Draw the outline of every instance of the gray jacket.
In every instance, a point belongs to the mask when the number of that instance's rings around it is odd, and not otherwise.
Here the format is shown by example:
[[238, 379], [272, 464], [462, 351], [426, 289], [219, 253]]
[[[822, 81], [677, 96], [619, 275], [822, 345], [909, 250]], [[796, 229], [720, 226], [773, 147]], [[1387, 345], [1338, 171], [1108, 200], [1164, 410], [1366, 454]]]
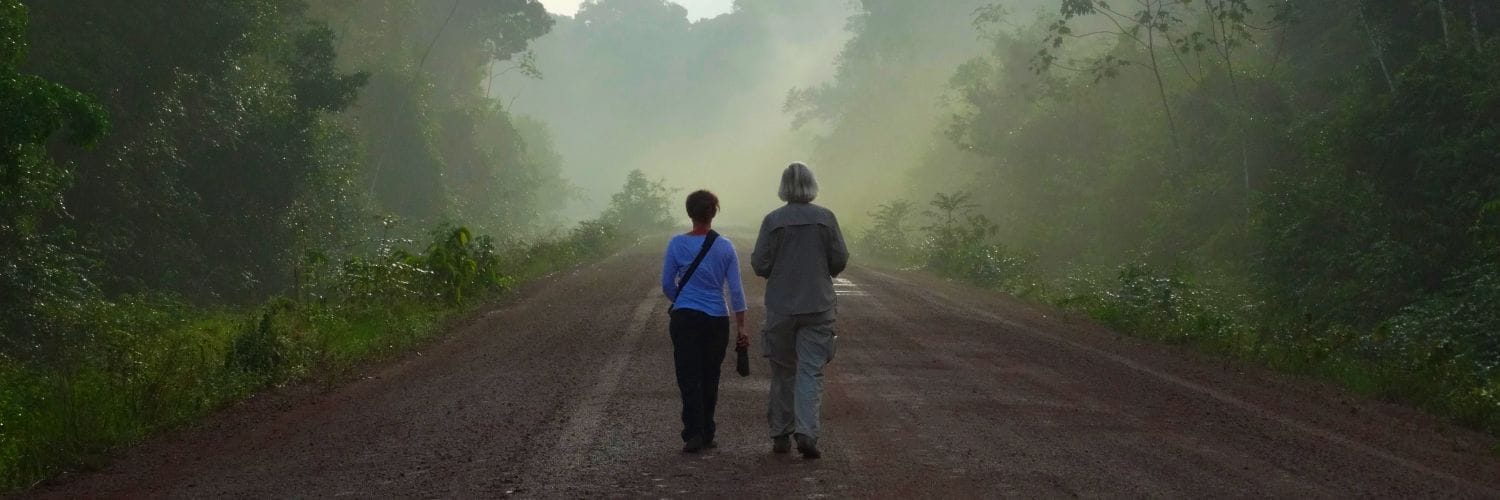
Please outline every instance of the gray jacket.
[[849, 255], [836, 218], [832, 211], [812, 203], [790, 203], [771, 212], [764, 219], [751, 258], [751, 265], [757, 275], [768, 279], [764, 304], [769, 312], [785, 315], [819, 313], [835, 309], [835, 296], [832, 279], [845, 270]]

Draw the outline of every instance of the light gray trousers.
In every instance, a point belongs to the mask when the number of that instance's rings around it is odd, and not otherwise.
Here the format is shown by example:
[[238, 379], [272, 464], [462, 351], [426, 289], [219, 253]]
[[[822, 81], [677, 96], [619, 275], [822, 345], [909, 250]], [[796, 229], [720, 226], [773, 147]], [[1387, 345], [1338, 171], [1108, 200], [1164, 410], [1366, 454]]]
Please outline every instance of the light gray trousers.
[[781, 315], [768, 311], [762, 333], [762, 350], [771, 367], [768, 418], [770, 437], [784, 436], [794, 432], [814, 438], [819, 436], [823, 369], [835, 356], [834, 334], [835, 310], [818, 313], [794, 315]]

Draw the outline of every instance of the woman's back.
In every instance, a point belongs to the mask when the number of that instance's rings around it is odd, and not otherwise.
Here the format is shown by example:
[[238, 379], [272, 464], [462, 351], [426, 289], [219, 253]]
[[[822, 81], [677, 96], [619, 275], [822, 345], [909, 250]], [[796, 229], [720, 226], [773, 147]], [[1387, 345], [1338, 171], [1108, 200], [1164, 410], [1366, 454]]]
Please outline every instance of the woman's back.
[[[676, 298], [674, 309], [692, 309], [714, 316], [723, 317], [728, 316], [730, 311], [740, 311], [746, 309], [737, 255], [731, 240], [722, 236], [717, 239], [699, 267]], [[701, 250], [706, 235], [679, 234], [669, 242], [664, 259], [661, 284], [663, 292], [670, 300], [677, 294], [678, 282]], [[728, 288], [730, 304], [726, 307], [724, 291]]]

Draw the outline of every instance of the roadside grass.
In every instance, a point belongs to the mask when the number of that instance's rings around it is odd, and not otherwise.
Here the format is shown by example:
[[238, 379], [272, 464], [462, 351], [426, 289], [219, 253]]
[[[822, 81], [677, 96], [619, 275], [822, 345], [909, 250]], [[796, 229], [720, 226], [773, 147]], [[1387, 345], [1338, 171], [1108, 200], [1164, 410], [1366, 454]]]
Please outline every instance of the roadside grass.
[[0, 469], [6, 489], [29, 486], [49, 475], [61, 464], [98, 465], [117, 444], [136, 441], [156, 428], [170, 427], [202, 414], [221, 403], [242, 396], [249, 384], [225, 376], [223, 356], [242, 324], [242, 314], [213, 310], [189, 310], [183, 305], [129, 297], [117, 303], [99, 304], [83, 315], [92, 338], [66, 360], [44, 366], [0, 358], [0, 410]]
[[1172, 344], [1184, 345], [1213, 354], [1251, 362], [1281, 372], [1330, 381], [1364, 397], [1411, 406], [1500, 438], [1500, 373], [1483, 363], [1473, 347], [1446, 341], [1427, 342], [1410, 339], [1416, 334], [1396, 334], [1388, 321], [1372, 332], [1341, 324], [1312, 324], [1276, 314], [1249, 297], [1217, 292], [1182, 279], [1169, 278], [1137, 266], [1124, 266], [1118, 272], [1114, 283], [1092, 279], [1070, 289], [1063, 300], [1051, 300], [1053, 304], [1082, 312], [1124, 333]]
[[[1100, 272], [1049, 283], [1023, 272], [1005, 275], [946, 272], [934, 265], [909, 265], [916, 260], [876, 259], [875, 266], [922, 271], [975, 286], [1008, 293], [1085, 314], [1123, 334], [1190, 348], [1213, 355], [1252, 363], [1285, 373], [1329, 381], [1365, 397], [1407, 405], [1500, 438], [1500, 371], [1473, 347], [1439, 338], [1430, 340], [1392, 326], [1393, 318], [1375, 331], [1364, 331], [1341, 324], [1311, 325], [1274, 314], [1249, 297], [1220, 292], [1138, 266], [1122, 266], [1112, 275]], [[986, 267], [983, 262], [969, 267]], [[1493, 451], [1500, 455], [1500, 443]]]
[[[337, 381], [361, 364], [406, 351], [439, 333], [445, 320], [512, 288], [514, 284], [606, 254], [619, 246], [622, 241], [609, 231], [580, 230], [561, 238], [499, 252], [487, 265], [488, 254], [454, 232], [445, 248], [441, 237], [423, 260], [402, 253], [345, 267], [366, 274], [344, 276], [322, 293], [299, 300], [280, 296], [250, 309], [193, 307], [169, 298], [136, 296], [90, 303], [85, 310], [67, 312], [65, 351], [25, 361], [0, 355], [0, 491], [24, 491], [65, 470], [96, 468], [105, 464], [114, 453], [154, 433], [188, 423], [267, 388], [311, 380]], [[425, 280], [446, 270], [453, 269], [480, 286]], [[453, 300], [459, 292], [470, 299]]]

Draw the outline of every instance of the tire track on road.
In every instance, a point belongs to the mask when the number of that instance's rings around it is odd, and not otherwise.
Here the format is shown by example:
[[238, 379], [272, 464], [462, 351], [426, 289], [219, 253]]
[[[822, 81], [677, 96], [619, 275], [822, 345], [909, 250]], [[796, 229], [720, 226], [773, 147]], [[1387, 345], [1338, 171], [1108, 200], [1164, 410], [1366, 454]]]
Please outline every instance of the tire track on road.
[[1500, 490], [1452, 474], [1352, 439], [1333, 431], [1283, 416], [1219, 390], [1156, 369], [1120, 355], [1042, 331], [1022, 323], [953, 299], [940, 292], [917, 287], [897, 277], [868, 268], [860, 268], [861, 272], [895, 284], [913, 289], [920, 298], [936, 308], [945, 309], [984, 319], [1037, 339], [1064, 346], [1105, 359], [1168, 384], [1202, 395], [1261, 419], [1273, 422], [1294, 430], [1423, 474], [1446, 481], [1473, 492], [1481, 492], [1488, 496], [1500, 496]]
[[547, 455], [526, 476], [537, 478], [547, 478], [542, 487], [554, 487], [570, 481], [588, 462], [590, 446], [598, 436], [607, 406], [615, 395], [637, 344], [644, 332], [647, 323], [661, 302], [658, 296], [659, 290], [654, 287], [646, 289], [645, 296], [635, 309], [629, 321], [618, 336], [608, 340], [616, 347], [600, 369], [597, 381], [572, 411], [555, 444]]

